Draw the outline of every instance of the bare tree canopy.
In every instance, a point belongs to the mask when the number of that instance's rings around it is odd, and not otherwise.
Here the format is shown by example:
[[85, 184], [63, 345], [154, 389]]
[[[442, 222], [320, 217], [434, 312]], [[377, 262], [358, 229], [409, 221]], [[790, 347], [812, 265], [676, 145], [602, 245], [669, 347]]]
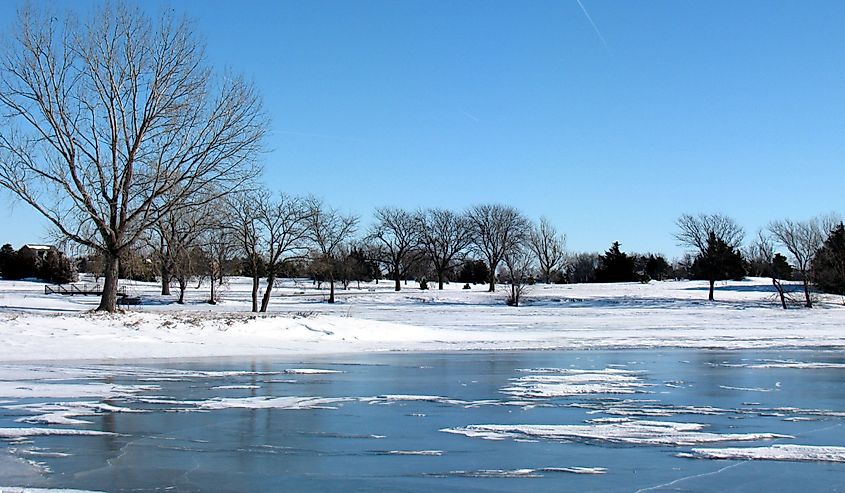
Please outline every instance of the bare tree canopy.
[[708, 300], [714, 301], [714, 286], [718, 276], [717, 273], [723, 271], [726, 263], [734, 261], [734, 254], [739, 255], [738, 250], [744, 237], [744, 229], [730, 217], [718, 213], [710, 214], [703, 213], [696, 216], [685, 214], [680, 217], [676, 223], [678, 230], [675, 236], [680, 243], [697, 251], [698, 259], [705, 260], [704, 264], [708, 266], [709, 293]]
[[676, 222], [678, 229], [675, 238], [683, 245], [693, 248], [699, 252], [703, 252], [707, 250], [708, 235], [713, 234], [731, 248], [739, 248], [743, 240], [745, 233], [742, 227], [732, 218], [722, 214], [702, 214], [695, 216], [688, 214], [683, 214]]
[[0, 57], [0, 109], [5, 118], [0, 127], [0, 184], [39, 212], [67, 238], [104, 254], [107, 262], [105, 290], [98, 310], [115, 311], [119, 255], [162, 215], [213, 197], [196, 192], [213, 189], [224, 195], [255, 175], [254, 163], [268, 125], [260, 99], [253, 87], [237, 76], [213, 77], [191, 24], [166, 12], [155, 22], [140, 9], [121, 4], [103, 4], [94, 20], [79, 22], [69, 14], [64, 22], [50, 13], [28, 6], [21, 9], [10, 44]]
[[372, 242], [377, 248], [376, 252], [381, 262], [385, 264], [394, 280], [394, 291], [401, 291], [401, 280], [405, 276], [418, 255], [419, 235], [416, 221], [413, 215], [402, 209], [389, 207], [376, 208], [374, 215], [376, 222], [372, 227], [368, 235], [368, 240]]
[[472, 236], [468, 219], [464, 216], [445, 209], [428, 209], [417, 213], [416, 218], [419, 231], [420, 242], [431, 261], [438, 279], [438, 289], [442, 291], [447, 272], [455, 266], [472, 240]]
[[539, 223], [533, 227], [529, 237], [529, 243], [531, 248], [534, 252], [539, 264], [540, 275], [545, 283], [551, 283], [553, 274], [564, 267], [566, 256], [565, 248], [566, 240], [565, 235], [559, 234], [556, 229], [547, 218], [542, 217]]
[[829, 215], [812, 218], [804, 221], [795, 221], [788, 219], [771, 222], [767, 228], [777, 243], [786, 248], [790, 255], [796, 269], [801, 275], [805, 297], [805, 305], [810, 309], [813, 305], [809, 288], [812, 260], [816, 253], [823, 244], [829, 233], [841, 220], [835, 215], [830, 213]]
[[307, 226], [311, 211], [303, 199], [280, 194], [276, 200], [269, 194], [265, 194], [263, 201], [257, 205], [258, 220], [263, 236], [267, 284], [260, 308], [260, 312], [267, 312], [274, 283], [280, 272], [282, 266], [287, 262], [306, 258], [307, 250], [306, 240], [308, 231]]
[[329, 303], [335, 303], [335, 281], [339, 255], [345, 242], [349, 241], [356, 231], [358, 222], [358, 217], [351, 215], [345, 215], [336, 210], [329, 207], [320, 200], [312, 198], [308, 200], [308, 208], [310, 212], [307, 222], [307, 235], [316, 253], [322, 269], [328, 276], [330, 283]]
[[485, 204], [472, 207], [467, 213], [471, 226], [473, 238], [473, 244], [477, 252], [487, 260], [490, 273], [489, 292], [495, 291], [496, 275], [497, 267], [507, 253], [520, 247], [527, 238], [530, 231], [530, 223], [519, 211], [512, 207], [498, 204]]

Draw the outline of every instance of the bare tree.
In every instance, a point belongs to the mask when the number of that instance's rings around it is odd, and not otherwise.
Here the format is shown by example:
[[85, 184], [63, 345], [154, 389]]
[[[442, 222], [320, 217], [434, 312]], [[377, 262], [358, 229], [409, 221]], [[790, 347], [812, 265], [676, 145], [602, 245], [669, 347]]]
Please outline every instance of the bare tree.
[[210, 216], [204, 207], [191, 210], [182, 210], [160, 215], [158, 221], [145, 233], [146, 241], [159, 264], [162, 277], [162, 295], [170, 295], [169, 287], [172, 279], [176, 278], [180, 291], [177, 303], [184, 304], [184, 296], [188, 281], [195, 275], [198, 267], [194, 250], [197, 246], [197, 240], [209, 226], [208, 220]]
[[269, 199], [268, 194], [262, 191], [246, 191], [230, 196], [227, 201], [228, 207], [233, 215], [230, 225], [238, 253], [244, 260], [244, 270], [252, 278], [251, 297], [251, 312], [258, 312], [258, 304], [260, 281], [264, 271], [264, 262], [261, 255], [262, 237], [262, 231], [259, 219], [259, 208], [261, 203]]
[[260, 307], [260, 312], [266, 312], [269, 305], [272, 289], [277, 277], [286, 263], [307, 258], [307, 249], [306, 240], [308, 232], [307, 226], [311, 211], [305, 202], [301, 199], [284, 195], [280, 195], [277, 200], [263, 201], [258, 208], [258, 221], [265, 235], [264, 240], [266, 279], [267, 283]]
[[464, 216], [445, 209], [430, 209], [416, 213], [416, 218], [420, 242], [427, 255], [430, 259], [437, 277], [439, 290], [444, 289], [444, 282], [447, 272], [455, 267], [462, 260], [462, 255], [472, 240], [472, 236], [468, 219]]
[[489, 292], [495, 292], [497, 267], [507, 253], [519, 247], [529, 234], [530, 230], [530, 222], [517, 210], [511, 207], [497, 204], [486, 204], [476, 206], [470, 209], [468, 213], [473, 239], [473, 247], [486, 259], [490, 271]]
[[[714, 249], [714, 242], [730, 250], [738, 249], [744, 237], [744, 230], [732, 218], [718, 213], [706, 214], [695, 215], [683, 214], [677, 221], [678, 232], [674, 235], [680, 243], [695, 250], [699, 257], [708, 257], [710, 263], [719, 262], [720, 258], [711, 258], [710, 252]], [[709, 291], [708, 300], [713, 301], [714, 297], [715, 276], [709, 275]], [[709, 271], [715, 273], [718, 269], [713, 266]]]
[[230, 261], [233, 254], [237, 249], [236, 237], [232, 232], [231, 227], [235, 220], [236, 215], [227, 208], [226, 202], [217, 202], [210, 209], [208, 222], [198, 240], [198, 246], [203, 251], [206, 262], [205, 274], [209, 277], [210, 285], [210, 295], [208, 304], [217, 304], [220, 297], [217, 288], [223, 286], [224, 280], [224, 271], [226, 264]]
[[402, 209], [387, 207], [376, 209], [374, 214], [376, 222], [370, 230], [368, 238], [377, 248], [374, 252], [382, 263], [386, 265], [390, 274], [393, 278], [395, 291], [401, 291], [401, 280], [407, 273], [419, 253], [417, 249], [419, 245], [419, 234], [416, 221], [413, 215]]
[[140, 9], [120, 4], [104, 4], [95, 19], [79, 22], [69, 16], [64, 23], [50, 13], [28, 6], [21, 9], [9, 49], [0, 57], [0, 108], [6, 120], [0, 126], [0, 185], [43, 215], [65, 237], [104, 255], [106, 262], [104, 292], [97, 310], [116, 311], [119, 257], [146, 230], [166, 214], [209, 196], [195, 192], [212, 188], [225, 195], [255, 174], [253, 163], [268, 125], [255, 89], [240, 77], [213, 78], [191, 23], [177, 20], [167, 11], [155, 22]]
[[775, 240], [789, 252], [796, 269], [800, 274], [803, 285], [806, 307], [811, 308], [813, 304], [809, 286], [811, 276], [812, 260], [817, 251], [823, 244], [829, 233], [839, 222], [839, 218], [834, 215], [830, 215], [813, 218], [803, 221], [795, 221], [787, 219], [778, 221], [772, 221], [767, 228]]
[[345, 215], [325, 205], [322, 201], [313, 198], [309, 200], [308, 207], [310, 212], [307, 222], [307, 234], [315, 251], [317, 262], [321, 268], [321, 272], [328, 276], [330, 285], [329, 303], [335, 303], [335, 280], [341, 256], [348, 255], [343, 246], [356, 233], [358, 218], [352, 215]]
[[505, 268], [505, 273], [510, 286], [510, 293], [508, 296], [507, 304], [511, 306], [518, 307], [520, 302], [528, 287], [534, 267], [535, 256], [533, 251], [527, 244], [523, 244], [507, 251], [503, 257], [503, 261]]
[[539, 223], [533, 227], [529, 237], [529, 244], [535, 255], [539, 264], [539, 272], [541, 277], [546, 284], [551, 283], [553, 274], [564, 267], [566, 257], [565, 246], [566, 239], [564, 234], [559, 234], [554, 226], [543, 216]]

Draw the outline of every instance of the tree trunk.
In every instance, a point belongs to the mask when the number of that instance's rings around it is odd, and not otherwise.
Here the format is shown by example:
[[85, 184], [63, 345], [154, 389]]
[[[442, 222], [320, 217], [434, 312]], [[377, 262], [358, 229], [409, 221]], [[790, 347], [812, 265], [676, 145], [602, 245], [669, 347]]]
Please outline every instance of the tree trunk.
[[179, 280], [178, 278], [179, 292], [179, 297], [177, 301], [178, 304], [184, 304], [184, 296], [187, 286], [187, 278], [180, 278]]
[[518, 307], [519, 303], [519, 301], [516, 288], [516, 284], [512, 281], [511, 282], [511, 286], [512, 292], [511, 296], [513, 301], [513, 305], [514, 307]]
[[210, 280], [210, 295], [209, 304], [213, 304], [212, 305], [216, 304], [215, 287], [216, 280], [213, 274]]
[[330, 278], [330, 295], [328, 301], [328, 303], [334, 303], [335, 301], [335, 283], [334, 278], [332, 275]]
[[267, 278], [267, 286], [264, 295], [262, 299], [260, 311], [261, 313], [267, 312], [270, 300], [271, 293], [275, 278], [275, 274], [270, 274]]
[[162, 265], [160, 272], [161, 278], [161, 295], [171, 295], [170, 288], [170, 278], [171, 278], [169, 270], [165, 265]]
[[784, 289], [780, 282], [776, 278], [772, 278], [773, 285], [774, 285], [778, 293], [783, 309], [785, 310], [787, 309], [787, 305], [785, 301], [785, 296]]
[[493, 265], [490, 265], [490, 269], [489, 286], [488, 292], [495, 292], [496, 277], [494, 272], [495, 268]]
[[258, 312], [258, 295], [260, 279], [258, 274], [253, 274], [252, 281], [253, 279], [252, 285], [252, 289], [251, 302], [252, 300], [251, 311], [254, 312]]
[[394, 283], [395, 281], [394, 290], [397, 291], [401, 291], [401, 278], [399, 268], [398, 266], [394, 266]]
[[710, 301], [714, 301], [714, 290], [715, 280], [711, 279], [710, 281], [709, 279], [709, 295], [708, 300]]
[[109, 252], [104, 254], [106, 261], [106, 266], [104, 274], [104, 284], [100, 304], [95, 311], [105, 311], [111, 313], [117, 312], [117, 298], [119, 274], [119, 261], [118, 254], [114, 252]]
[[444, 288], [444, 276], [442, 272], [438, 272], [437, 274], [438, 278], [438, 290], [443, 290]]
[[813, 306], [811, 297], [809, 289], [809, 280], [807, 279], [807, 275], [805, 275], [803, 280], [803, 284], [805, 296], [805, 306], [808, 308], [812, 308]]

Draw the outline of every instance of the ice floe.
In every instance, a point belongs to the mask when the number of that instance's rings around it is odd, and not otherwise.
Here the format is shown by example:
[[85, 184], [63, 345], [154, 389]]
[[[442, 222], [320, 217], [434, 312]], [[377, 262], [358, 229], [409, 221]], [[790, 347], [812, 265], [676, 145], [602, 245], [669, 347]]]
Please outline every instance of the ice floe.
[[441, 450], [392, 450], [388, 451], [377, 452], [380, 455], [391, 455], [414, 456], [442, 456], [445, 452]]
[[707, 425], [696, 423], [687, 423], [664, 421], [632, 420], [625, 418], [606, 418], [591, 421], [583, 425], [471, 425], [463, 427], [441, 429], [442, 432], [464, 435], [470, 437], [492, 440], [527, 438], [537, 438], [550, 440], [598, 442], [641, 445], [656, 445], [677, 446], [730, 441], [751, 441], [781, 438], [793, 438], [788, 435], [769, 433], [714, 433], [702, 431]]
[[428, 476], [439, 477], [457, 477], [480, 478], [540, 478], [544, 477], [544, 473], [558, 473], [581, 474], [593, 475], [596, 474], [605, 474], [608, 469], [600, 467], [544, 467], [542, 468], [500, 469], [486, 469], [470, 471], [459, 470], [440, 473], [427, 474]]
[[0, 492], [5, 493], [101, 493], [103, 492], [92, 490], [64, 489], [20, 487], [0, 486]]
[[787, 444], [777, 444], [772, 446], [762, 447], [709, 448], [695, 448], [689, 453], [676, 454], [680, 457], [708, 459], [757, 460], [790, 461], [837, 462], [845, 462], [845, 447], [831, 446], [822, 446]]
[[215, 398], [191, 403], [199, 409], [208, 410], [214, 410], [236, 408], [259, 409], [278, 409], [295, 410], [318, 409], [336, 409], [335, 404], [352, 400], [353, 399], [347, 398], [303, 397], [293, 396], [288, 396], [284, 397], [259, 397], [237, 398]]
[[640, 379], [641, 372], [611, 368], [595, 370], [565, 369], [555, 368], [540, 368], [536, 369], [521, 369], [517, 371], [534, 374], [511, 379], [512, 385], [499, 389], [502, 393], [519, 398], [535, 399], [577, 396], [588, 394], [630, 394], [646, 392], [645, 388], [651, 386]]
[[288, 374], [306, 375], [319, 374], [328, 374], [343, 373], [342, 371], [336, 370], [321, 369], [305, 368], [296, 368], [292, 369], [286, 369], [281, 373]]
[[15, 440], [28, 437], [37, 436], [112, 436], [118, 435], [116, 433], [92, 430], [74, 429], [42, 428], [31, 427], [27, 428], [0, 428], [0, 439], [8, 439]]
[[112, 405], [101, 402], [81, 401], [71, 402], [41, 403], [31, 403], [1, 406], [5, 409], [30, 413], [34, 415], [16, 419], [17, 422], [36, 424], [63, 425], [88, 424], [92, 422], [86, 420], [74, 419], [81, 416], [94, 416], [107, 413], [135, 413], [148, 411]]

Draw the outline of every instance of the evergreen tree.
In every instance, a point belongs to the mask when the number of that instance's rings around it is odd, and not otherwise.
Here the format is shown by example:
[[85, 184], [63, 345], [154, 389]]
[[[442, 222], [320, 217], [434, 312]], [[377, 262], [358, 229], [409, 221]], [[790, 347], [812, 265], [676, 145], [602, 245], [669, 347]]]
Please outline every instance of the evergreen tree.
[[38, 267], [38, 277], [47, 282], [59, 284], [71, 283], [77, 279], [77, 275], [69, 258], [62, 253], [55, 250], [48, 251], [43, 260]]
[[839, 294], [845, 294], [845, 227], [841, 223], [832, 230], [822, 246], [816, 253], [811, 263], [814, 282], [819, 289], [825, 292]]
[[16, 280], [22, 278], [20, 271], [17, 253], [14, 249], [11, 244], [4, 244], [0, 250], [0, 273], [3, 279], [10, 280]]
[[709, 300], [713, 302], [715, 281], [732, 279], [737, 280], [743, 279], [746, 273], [741, 253], [729, 245], [714, 233], [710, 232], [708, 237], [706, 249], [697, 256], [692, 266], [692, 275], [693, 279], [709, 280]]
[[777, 252], [772, 258], [770, 262], [765, 266], [770, 275], [773, 284], [778, 293], [783, 309], [787, 309], [785, 290], [781, 280], [790, 279], [792, 274], [792, 268], [788, 263], [786, 257]]
[[629, 256], [620, 250], [620, 242], [614, 242], [611, 247], [604, 255], [600, 257], [600, 265], [597, 271], [597, 280], [600, 282], [628, 282], [637, 280], [637, 276], [635, 270], [635, 258]]
[[470, 283], [475, 284], [484, 283], [490, 278], [490, 272], [486, 263], [482, 260], [469, 260], [464, 262], [458, 275], [458, 281], [462, 283]]

